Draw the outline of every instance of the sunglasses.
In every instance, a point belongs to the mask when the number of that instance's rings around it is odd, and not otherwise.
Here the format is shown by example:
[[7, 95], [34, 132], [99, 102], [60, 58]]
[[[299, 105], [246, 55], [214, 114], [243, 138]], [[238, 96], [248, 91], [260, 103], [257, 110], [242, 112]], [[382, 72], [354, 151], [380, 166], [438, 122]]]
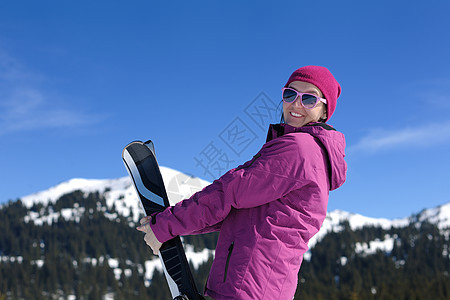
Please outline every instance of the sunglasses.
[[301, 93], [291, 88], [282, 88], [282, 98], [284, 102], [288, 103], [292, 103], [299, 97], [300, 97], [302, 106], [308, 109], [313, 109], [317, 105], [319, 101], [324, 103], [326, 104], [327, 103], [326, 99], [322, 98], [319, 97], [312, 94], [305, 93]]

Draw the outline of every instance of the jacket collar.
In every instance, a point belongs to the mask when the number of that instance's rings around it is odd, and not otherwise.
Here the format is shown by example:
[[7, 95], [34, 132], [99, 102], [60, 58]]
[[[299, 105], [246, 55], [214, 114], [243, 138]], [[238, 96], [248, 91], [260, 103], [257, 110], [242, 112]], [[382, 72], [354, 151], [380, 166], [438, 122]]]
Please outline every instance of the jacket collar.
[[344, 159], [345, 155], [345, 138], [343, 134], [335, 130], [335, 129], [326, 123], [310, 123], [305, 126], [298, 128], [296, 128], [286, 124], [271, 124], [269, 130], [267, 137], [267, 142], [288, 133], [301, 132], [309, 134], [314, 137], [314, 138], [323, 149], [328, 161], [330, 181], [330, 190], [336, 189], [344, 183], [346, 178], [347, 165]]
[[337, 131], [334, 128], [329, 125], [325, 123], [318, 122], [314, 122], [306, 125], [302, 127], [294, 127], [284, 123], [276, 124], [270, 124], [269, 129], [267, 136], [266, 141], [267, 142], [276, 138], [284, 135], [285, 134], [297, 132], [308, 132], [308, 127], [321, 127], [327, 130]]

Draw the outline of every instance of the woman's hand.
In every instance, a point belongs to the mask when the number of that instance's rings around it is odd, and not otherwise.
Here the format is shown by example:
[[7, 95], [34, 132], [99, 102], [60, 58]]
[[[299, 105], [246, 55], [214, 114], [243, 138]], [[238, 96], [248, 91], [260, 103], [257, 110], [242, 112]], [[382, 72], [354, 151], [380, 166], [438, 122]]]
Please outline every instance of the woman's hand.
[[144, 237], [144, 239], [148, 246], [150, 246], [153, 251], [154, 254], [157, 255], [162, 244], [163, 243], [159, 242], [152, 230], [150, 226], [151, 216], [143, 217], [140, 221], [141, 226], [137, 227], [137, 230], [141, 231], [146, 233]]

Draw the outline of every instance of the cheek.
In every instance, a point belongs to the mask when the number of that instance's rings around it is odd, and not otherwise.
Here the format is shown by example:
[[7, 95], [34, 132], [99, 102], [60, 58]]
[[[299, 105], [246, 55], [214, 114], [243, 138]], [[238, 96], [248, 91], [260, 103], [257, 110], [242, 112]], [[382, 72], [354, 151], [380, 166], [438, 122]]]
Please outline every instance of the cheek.
[[290, 104], [286, 104], [283, 100], [282, 107], [283, 111], [283, 115], [284, 115], [286, 111]]
[[323, 108], [321, 107], [317, 107], [311, 110], [306, 110], [309, 117], [314, 121], [318, 121], [321, 117], [323, 113]]

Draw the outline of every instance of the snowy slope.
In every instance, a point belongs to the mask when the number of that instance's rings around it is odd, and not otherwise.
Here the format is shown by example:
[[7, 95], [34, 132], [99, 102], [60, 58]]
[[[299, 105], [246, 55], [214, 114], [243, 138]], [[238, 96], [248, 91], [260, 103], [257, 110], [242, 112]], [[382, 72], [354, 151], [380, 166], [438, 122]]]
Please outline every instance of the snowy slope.
[[[143, 211], [138, 200], [137, 195], [129, 177], [121, 178], [104, 180], [82, 179], [73, 179], [43, 191], [23, 197], [22, 200], [27, 207], [31, 207], [35, 203], [44, 203], [53, 202], [63, 195], [78, 190], [80, 190], [86, 193], [97, 192], [104, 193], [108, 208], [114, 204], [119, 213], [127, 218], [132, 210], [135, 219], [132, 221], [137, 222], [138, 217]], [[379, 226], [384, 229], [388, 229], [392, 227], [403, 227], [414, 221], [428, 221], [438, 225], [441, 230], [448, 230], [450, 227], [450, 201], [446, 204], [433, 208], [423, 210], [415, 216], [392, 220], [381, 218], [371, 218], [360, 215], [339, 210], [335, 210], [328, 213], [321, 229], [318, 234], [309, 241], [310, 249], [329, 232], [333, 231], [336, 232], [342, 230], [341, 222], [348, 220], [352, 230], [360, 229], [365, 226]], [[161, 171], [170, 202], [173, 204], [181, 200], [189, 197], [209, 184], [209, 182], [177, 171], [166, 167], [161, 167]], [[60, 213], [65, 217], [76, 217], [78, 211], [75, 211], [83, 208], [76, 207], [73, 211], [58, 212], [51, 218], [57, 220]], [[42, 223], [43, 220], [38, 220], [36, 216], [29, 215], [29, 220], [34, 220], [35, 224]]]
[[[93, 179], [84, 179], [76, 178], [59, 184], [46, 190], [22, 197], [21, 199], [25, 206], [30, 207], [36, 203], [48, 204], [54, 202], [65, 194], [80, 190], [87, 194], [93, 192], [97, 192], [104, 194], [108, 208], [115, 204], [117, 210], [125, 217], [129, 216], [132, 210], [135, 218], [134, 222], [136, 222], [139, 215], [143, 213], [138, 197], [130, 178], [127, 176], [122, 178], [105, 180]], [[169, 168], [161, 167], [161, 171], [168, 195], [169, 201], [173, 204], [181, 200], [189, 197], [193, 194], [209, 184], [207, 181], [191, 176], [185, 174]]]
[[[416, 221], [414, 216], [391, 220], [383, 218], [372, 218], [339, 210], [328, 212], [320, 231], [309, 241], [309, 247], [311, 248], [329, 232], [338, 232], [343, 229], [340, 224], [344, 221], [348, 221], [351, 229], [354, 230], [360, 229], [366, 226], [376, 226], [384, 229], [397, 228], [408, 226], [412, 222]], [[450, 230], [450, 202], [437, 207], [424, 210], [417, 215], [417, 221], [421, 222], [426, 221], [437, 225], [442, 231], [446, 230]]]
[[[94, 192], [98, 192], [104, 195], [107, 207], [112, 207], [114, 204], [116, 210], [123, 216], [128, 217], [132, 210], [134, 219], [130, 222], [130, 226], [134, 227], [143, 211], [136, 192], [129, 176], [121, 178], [104, 180], [88, 179], [73, 179], [59, 184], [46, 190], [22, 197], [21, 199], [25, 206], [30, 207], [37, 203], [41, 203], [45, 205], [49, 203], [53, 203], [65, 194], [80, 190], [86, 194]], [[185, 174], [169, 168], [161, 167], [161, 171], [171, 205], [190, 196], [209, 184], [208, 182]], [[76, 204], [73, 208], [65, 208], [60, 211], [38, 212], [29, 211], [28, 215], [24, 219], [25, 222], [32, 222], [36, 225], [51, 224], [61, 217], [78, 223], [86, 208]], [[214, 255], [214, 250], [206, 249], [200, 252], [195, 252], [192, 246], [187, 245], [186, 255], [187, 259], [196, 267], [208, 260], [209, 256]], [[162, 271], [162, 267], [160, 261], [157, 257], [153, 257], [153, 259], [146, 261], [145, 266], [139, 266], [145, 274], [147, 286], [151, 280], [155, 269]], [[119, 279], [122, 272], [127, 275], [127, 269], [123, 270], [119, 267], [117, 259], [109, 258], [107, 263], [114, 269], [114, 273]], [[107, 213], [106, 207], [97, 207], [98, 210], [104, 211], [106, 218], [115, 219], [117, 215]], [[17, 259], [14, 257], [0, 257], [0, 259], [11, 261]], [[97, 262], [97, 258], [90, 258], [94, 266]], [[37, 261], [37, 264], [42, 266], [43, 262]], [[99, 257], [100, 260], [105, 258]]]
[[[35, 203], [43, 203], [54, 202], [63, 195], [78, 190], [80, 190], [86, 193], [97, 192], [104, 193], [107, 205], [109, 207], [115, 204], [118, 211], [125, 216], [129, 216], [131, 209], [137, 217], [142, 211], [136, 192], [128, 175], [126, 177], [115, 179], [100, 180], [94, 179], [72, 179], [57, 185], [46, 190], [22, 197], [21, 200], [27, 207], [31, 207]], [[328, 213], [321, 229], [317, 235], [310, 240], [310, 246], [312, 246], [328, 232], [333, 231], [339, 231], [342, 229], [340, 223], [347, 220], [353, 230], [359, 229], [365, 226], [379, 226], [385, 229], [393, 227], [402, 227], [407, 225], [411, 222], [413, 217], [407, 217], [400, 219], [391, 220], [382, 218], [371, 218], [360, 215], [339, 210], [335, 210]], [[166, 167], [161, 167], [161, 171], [170, 202], [173, 204], [181, 200], [189, 197], [209, 184], [209, 182], [177, 171]], [[434, 208], [426, 209], [416, 215], [417, 220], [422, 221], [427, 220], [432, 223], [438, 224], [440, 229], [450, 228], [450, 202]]]
[[388, 229], [392, 227], [401, 227], [409, 225], [409, 219], [407, 218], [392, 220], [387, 219], [383, 218], [373, 218], [367, 217], [357, 214], [347, 212], [339, 210], [335, 210], [331, 212], [328, 212], [323, 224], [320, 230], [314, 237], [310, 239], [309, 243], [309, 247], [312, 248], [319, 241], [329, 232], [339, 232], [344, 228], [340, 224], [345, 221], [348, 221], [351, 229], [354, 230], [360, 229], [366, 226], [378, 226], [384, 229]]
[[[47, 204], [55, 201], [65, 194], [79, 190], [85, 193], [98, 192], [104, 195], [108, 207], [115, 205], [115, 209], [122, 215], [128, 217], [133, 211], [133, 220], [130, 219], [130, 226], [134, 226], [143, 211], [131, 180], [128, 176], [123, 178], [102, 180], [86, 179], [73, 179], [50, 188], [21, 198], [23, 204], [30, 208], [35, 203]], [[411, 222], [421, 222], [426, 220], [437, 225], [440, 229], [448, 234], [450, 230], [450, 202], [438, 207], [424, 210], [414, 216], [393, 220], [381, 218], [371, 218], [360, 215], [339, 210], [329, 212], [319, 233], [309, 241], [310, 249], [329, 232], [338, 232], [343, 230], [342, 221], [348, 221], [352, 231], [367, 226], [379, 226], [385, 229], [408, 226]], [[170, 201], [173, 204], [188, 197], [209, 184], [209, 182], [190, 176], [169, 168], [161, 167], [161, 171]], [[25, 222], [32, 222], [37, 225], [56, 222], [60, 216], [67, 220], [78, 222], [84, 212], [84, 208], [77, 204], [72, 208], [66, 208], [59, 211], [51, 211], [45, 214], [30, 211], [25, 218]], [[386, 235], [385, 237], [366, 243], [357, 243], [355, 251], [361, 255], [369, 255], [378, 249], [388, 252], [391, 251], [396, 237]], [[206, 261], [210, 255], [214, 255], [214, 250], [205, 249], [201, 252], [194, 252], [191, 246], [187, 245], [186, 257], [196, 266]], [[155, 258], [145, 263], [145, 275], [147, 283], [151, 280], [154, 270], [161, 268], [159, 260]], [[114, 219], [117, 215], [107, 213], [106, 207], [98, 207], [97, 209], [103, 210], [107, 218]], [[310, 259], [311, 254], [309, 250], [305, 255], [306, 260]], [[117, 277], [123, 270], [114, 268]], [[345, 265], [347, 258], [343, 257], [340, 262]]]
[[[398, 228], [405, 227], [412, 223], [427, 221], [437, 225], [441, 232], [450, 235], [450, 202], [445, 204], [434, 208], [425, 209], [416, 215], [399, 219], [391, 220], [383, 218], [371, 218], [360, 215], [338, 210], [327, 213], [327, 216], [319, 232], [309, 241], [308, 245], [310, 249], [330, 232], [338, 232], [343, 230], [342, 221], [348, 221], [351, 229], [354, 230], [360, 229], [366, 226], [371, 226], [380, 227], [387, 230], [391, 228]], [[379, 250], [390, 252], [393, 248], [394, 243], [397, 237], [387, 235], [382, 238], [366, 243], [356, 243], [356, 254], [368, 255], [372, 254]], [[311, 254], [309, 250], [304, 257], [308, 261]]]
[[433, 208], [424, 210], [418, 214], [418, 219], [420, 222], [425, 221], [427, 221], [434, 224], [437, 224], [440, 230], [446, 230], [450, 229], [450, 201], [449, 203]]

